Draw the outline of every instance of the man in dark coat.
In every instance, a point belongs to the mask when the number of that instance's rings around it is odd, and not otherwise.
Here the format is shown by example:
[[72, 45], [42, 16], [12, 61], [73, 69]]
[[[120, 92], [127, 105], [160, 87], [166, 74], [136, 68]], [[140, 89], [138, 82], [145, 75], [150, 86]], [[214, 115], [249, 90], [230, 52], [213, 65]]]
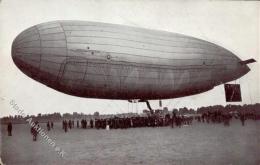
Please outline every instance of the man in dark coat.
[[47, 130], [50, 131], [50, 124], [48, 120], [47, 125]]
[[12, 123], [10, 121], [7, 126], [8, 136], [12, 136]]
[[68, 124], [66, 120], [64, 122], [64, 128], [65, 132], [67, 132], [68, 126]]
[[51, 127], [53, 130], [54, 125], [52, 121], [51, 123]]
[[93, 120], [91, 118], [90, 123], [90, 127], [93, 128]]
[[33, 141], [36, 141], [37, 139], [37, 137], [38, 133], [37, 128], [39, 128], [38, 120], [37, 122], [36, 120], [35, 125], [34, 127], [31, 127], [31, 133], [33, 136]]
[[77, 128], [79, 128], [79, 120], [77, 120]]

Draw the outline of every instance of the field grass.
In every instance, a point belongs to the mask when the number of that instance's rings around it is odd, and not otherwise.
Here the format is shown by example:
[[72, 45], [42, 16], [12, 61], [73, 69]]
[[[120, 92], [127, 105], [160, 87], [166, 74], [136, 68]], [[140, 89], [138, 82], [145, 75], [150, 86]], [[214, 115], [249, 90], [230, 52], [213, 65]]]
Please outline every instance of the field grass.
[[[28, 124], [19, 124], [13, 125], [13, 136], [8, 138], [5, 125], [1, 125], [1, 157], [3, 162], [8, 165], [15, 164], [33, 165], [42, 164], [88, 164], [111, 164], [115, 165], [120, 164], [146, 164], [150, 165], [165, 164], [187, 164], [204, 165], [224, 164], [235, 165], [239, 164], [243, 165], [248, 164], [260, 164], [260, 121], [246, 121], [244, 128], [238, 120], [232, 120], [230, 127], [224, 127], [223, 124], [205, 124], [194, 122], [193, 125], [180, 128], [161, 127], [159, 128], [137, 128], [112, 130], [80, 129], [74, 128], [65, 134], [61, 127], [61, 123], [54, 123], [54, 129], [49, 132], [45, 131], [56, 143], [60, 147], [66, 152], [63, 158], [50, 146], [46, 142], [42, 137], [35, 142], [32, 141], [32, 137], [30, 133], [30, 129]], [[40, 124], [42, 128], [46, 129], [45, 124]]]

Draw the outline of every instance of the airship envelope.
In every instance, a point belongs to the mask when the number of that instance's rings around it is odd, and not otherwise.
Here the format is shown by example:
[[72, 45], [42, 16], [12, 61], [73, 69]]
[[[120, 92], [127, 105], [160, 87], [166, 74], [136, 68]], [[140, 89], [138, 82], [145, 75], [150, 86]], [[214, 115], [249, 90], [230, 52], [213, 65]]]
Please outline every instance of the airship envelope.
[[199, 39], [180, 34], [146, 29], [112, 24], [82, 21], [55, 21], [40, 24], [29, 28], [18, 35], [13, 42], [12, 47], [12, 58], [17, 67], [24, 73], [33, 79], [58, 91], [75, 96], [93, 98], [116, 99], [128, 100], [135, 99], [148, 100], [173, 98], [197, 94], [211, 89], [215, 86], [234, 80], [246, 74], [249, 70], [247, 63], [242, 61], [235, 55], [231, 52], [215, 44]]

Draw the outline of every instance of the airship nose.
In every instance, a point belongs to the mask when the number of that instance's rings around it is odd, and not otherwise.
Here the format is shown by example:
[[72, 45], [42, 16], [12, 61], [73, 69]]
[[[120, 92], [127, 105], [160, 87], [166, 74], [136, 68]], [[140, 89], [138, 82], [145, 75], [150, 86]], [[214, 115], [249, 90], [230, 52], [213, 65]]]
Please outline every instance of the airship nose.
[[237, 61], [236, 62], [236, 73], [238, 77], [241, 77], [248, 73], [250, 70], [250, 69], [247, 65], [247, 61], [249, 60], [243, 61], [239, 58], [236, 56]]
[[40, 52], [41, 52], [40, 39], [38, 31], [36, 27], [32, 27], [28, 29], [27, 29], [18, 35], [13, 42], [12, 47], [12, 58], [17, 67], [23, 72], [27, 75], [31, 77], [37, 75], [39, 68], [41, 55]]
[[241, 77], [246, 74], [250, 71], [250, 68], [246, 65], [241, 65], [239, 62], [240, 67], [239, 65], [238, 70], [239, 73], [238, 73], [240, 76]]
[[234, 60], [235, 64], [234, 65], [233, 72], [232, 70], [231, 76], [233, 80], [237, 79], [243, 76], [249, 72], [250, 70], [250, 69], [247, 65], [246, 63], [242, 63], [245, 61], [243, 61], [237, 57], [236, 56], [236, 60]]
[[239, 57], [232, 53], [228, 51], [227, 52], [226, 57], [227, 57], [231, 58], [227, 61], [225, 61], [226, 65], [226, 71], [223, 77], [222, 82], [226, 83], [227, 82], [233, 81], [237, 79], [238, 79], [246, 74], [250, 71], [250, 69], [247, 65], [248, 63], [252, 63], [252, 61], [256, 61], [253, 59], [242, 61]]

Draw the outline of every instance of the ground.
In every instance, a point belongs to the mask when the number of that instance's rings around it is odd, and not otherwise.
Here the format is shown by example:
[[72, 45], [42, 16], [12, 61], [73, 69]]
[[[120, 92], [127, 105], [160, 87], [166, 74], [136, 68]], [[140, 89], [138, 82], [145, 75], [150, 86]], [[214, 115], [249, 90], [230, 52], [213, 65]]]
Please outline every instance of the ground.
[[[161, 127], [159, 128], [138, 128], [109, 130], [111, 131], [104, 130], [88, 129], [84, 130], [75, 128], [65, 134], [61, 127], [61, 123], [54, 123], [54, 129], [47, 133], [65, 153], [63, 158], [41, 137], [35, 142], [32, 141], [32, 137], [30, 133], [30, 129], [28, 124], [19, 124], [13, 125], [13, 137], [7, 137], [6, 125], [1, 125], [1, 157], [3, 162], [8, 165], [17, 164], [32, 165], [41, 164], [94, 164], [111, 164], [115, 165], [120, 164], [147, 164], [151, 165], [164, 164], [178, 164], [183, 165], [188, 164], [203, 165], [226, 164], [231, 165], [260, 164], [260, 121], [246, 121], [244, 128], [238, 120], [232, 120], [230, 127], [226, 127], [222, 124], [206, 124], [194, 122], [192, 126], [184, 126], [180, 128]], [[46, 129], [45, 124], [40, 124], [42, 128]]]

